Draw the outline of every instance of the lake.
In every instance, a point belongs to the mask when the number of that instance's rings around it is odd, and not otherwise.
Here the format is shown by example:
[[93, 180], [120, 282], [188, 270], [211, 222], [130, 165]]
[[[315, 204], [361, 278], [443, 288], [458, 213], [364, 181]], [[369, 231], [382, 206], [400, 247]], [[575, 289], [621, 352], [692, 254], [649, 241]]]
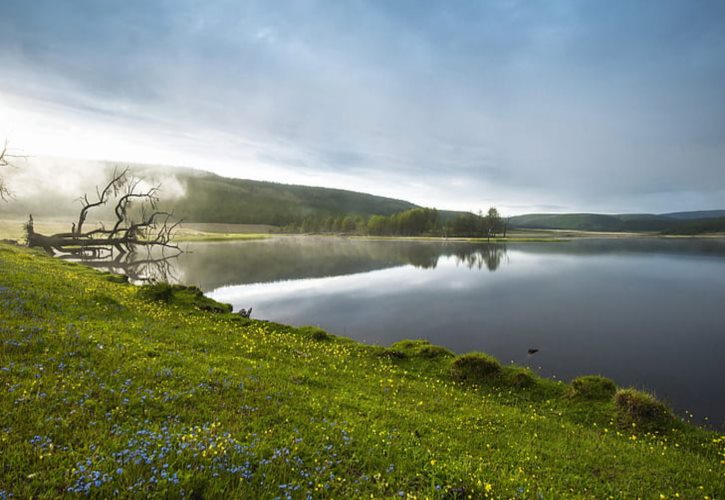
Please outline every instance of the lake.
[[[526, 243], [498, 245], [421, 241], [376, 241], [326, 237], [281, 237], [260, 241], [188, 244], [188, 252], [177, 258], [173, 266], [177, 281], [200, 286], [209, 296], [238, 308], [253, 308], [253, 317], [296, 325], [317, 325], [328, 331], [368, 343], [387, 345], [402, 339], [424, 338], [460, 353], [475, 350], [491, 353], [502, 361], [528, 365], [544, 376], [567, 380], [582, 374], [602, 374], [622, 385], [647, 389], [672, 405], [682, 416], [691, 411], [693, 420], [719, 427], [725, 419], [725, 240], [584, 239], [555, 243]], [[528, 349], [540, 349], [535, 355], [528, 355]]]

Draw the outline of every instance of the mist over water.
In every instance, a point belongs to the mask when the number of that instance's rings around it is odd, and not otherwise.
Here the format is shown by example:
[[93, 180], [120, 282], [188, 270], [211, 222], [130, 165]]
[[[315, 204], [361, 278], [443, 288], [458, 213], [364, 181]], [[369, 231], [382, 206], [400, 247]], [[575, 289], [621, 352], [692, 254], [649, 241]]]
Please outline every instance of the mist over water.
[[[725, 291], [725, 240], [614, 239], [503, 245], [480, 245], [452, 242], [371, 241], [336, 238], [282, 237], [263, 241], [190, 244], [173, 265], [177, 281], [198, 285], [216, 300], [233, 304], [236, 309], [254, 307], [253, 317], [297, 325], [311, 324], [364, 342], [387, 345], [402, 339], [424, 338], [460, 353], [475, 350], [491, 353], [503, 361], [527, 365], [545, 376], [567, 380], [582, 374], [600, 374], [613, 378], [619, 385], [645, 388], [671, 404], [678, 412], [691, 411], [698, 422], [719, 426], [725, 419], [725, 366], [722, 362]], [[526, 353], [531, 347], [540, 351], [531, 357]]]

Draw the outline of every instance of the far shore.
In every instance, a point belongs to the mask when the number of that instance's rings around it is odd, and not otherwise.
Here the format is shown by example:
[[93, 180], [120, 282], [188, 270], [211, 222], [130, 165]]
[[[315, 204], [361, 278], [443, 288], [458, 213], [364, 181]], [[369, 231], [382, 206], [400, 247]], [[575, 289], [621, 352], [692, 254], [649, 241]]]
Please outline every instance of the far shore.
[[[725, 233], [709, 233], [688, 235], [665, 234], [654, 232], [607, 232], [553, 229], [516, 229], [508, 231], [506, 237], [499, 236], [494, 238], [429, 236], [386, 236], [358, 235], [342, 233], [282, 233], [277, 226], [258, 224], [192, 223], [183, 223], [178, 231], [176, 241], [183, 242], [249, 241], [275, 237], [339, 237], [369, 241], [445, 241], [483, 243], [530, 243], [563, 242], [575, 239], [592, 238], [624, 239], [633, 238], [684, 239], [725, 239]], [[24, 239], [23, 219], [0, 219], [0, 240], [20, 241]], [[35, 219], [35, 228], [38, 233], [51, 234], [68, 231], [71, 223], [67, 220], [61, 221], [40, 218]]]

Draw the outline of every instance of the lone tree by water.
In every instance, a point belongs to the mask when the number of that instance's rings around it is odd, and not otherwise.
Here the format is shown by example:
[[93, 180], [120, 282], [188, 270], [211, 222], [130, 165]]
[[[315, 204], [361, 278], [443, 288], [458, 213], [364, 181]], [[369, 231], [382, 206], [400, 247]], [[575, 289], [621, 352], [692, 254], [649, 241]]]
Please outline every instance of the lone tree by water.
[[[160, 185], [148, 187], [141, 178], [132, 177], [127, 168], [120, 171], [114, 169], [111, 179], [102, 189], [97, 188], [95, 197], [91, 197], [86, 193], [79, 200], [82, 206], [77, 221], [73, 223], [69, 232], [46, 236], [35, 232], [33, 218], [31, 214], [26, 227], [28, 246], [44, 248], [50, 254], [58, 253], [83, 258], [101, 259], [132, 254], [139, 248], [151, 249], [157, 247], [182, 252], [172, 239], [175, 230], [181, 221], [172, 222], [173, 214], [158, 209]], [[109, 228], [102, 222], [98, 222], [88, 229], [86, 223], [90, 214], [108, 204], [112, 200], [116, 201], [113, 211], [114, 220]]]
[[487, 235], [488, 238], [494, 237], [501, 232], [503, 226], [501, 217], [498, 211], [495, 207], [491, 207], [488, 212], [485, 218], [485, 223]]

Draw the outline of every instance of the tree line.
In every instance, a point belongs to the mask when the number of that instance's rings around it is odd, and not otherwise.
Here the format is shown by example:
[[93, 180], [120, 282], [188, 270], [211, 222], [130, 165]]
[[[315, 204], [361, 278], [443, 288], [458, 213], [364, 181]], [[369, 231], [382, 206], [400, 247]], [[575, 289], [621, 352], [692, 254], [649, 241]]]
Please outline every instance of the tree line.
[[283, 231], [289, 233], [328, 233], [381, 236], [440, 236], [494, 238], [498, 236], [506, 236], [508, 224], [495, 207], [491, 207], [486, 214], [462, 213], [454, 217], [443, 218], [435, 208], [413, 208], [389, 216], [375, 215], [367, 218], [359, 215], [322, 216], [306, 216], [283, 227]]

